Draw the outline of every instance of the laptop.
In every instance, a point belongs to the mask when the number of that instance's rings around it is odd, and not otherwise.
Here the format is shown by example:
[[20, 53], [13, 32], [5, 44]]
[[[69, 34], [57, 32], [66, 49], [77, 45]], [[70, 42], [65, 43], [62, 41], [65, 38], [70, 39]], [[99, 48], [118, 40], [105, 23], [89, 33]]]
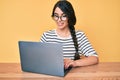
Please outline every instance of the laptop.
[[62, 44], [54, 43], [44, 43], [40, 42], [24, 41], [19, 41], [18, 44], [19, 45], [20, 59], [21, 67], [22, 71], [36, 73], [44, 74], [48, 75], [57, 76], [64, 76], [70, 71], [72, 67], [67, 68], [69, 69], [64, 69], [63, 53]]

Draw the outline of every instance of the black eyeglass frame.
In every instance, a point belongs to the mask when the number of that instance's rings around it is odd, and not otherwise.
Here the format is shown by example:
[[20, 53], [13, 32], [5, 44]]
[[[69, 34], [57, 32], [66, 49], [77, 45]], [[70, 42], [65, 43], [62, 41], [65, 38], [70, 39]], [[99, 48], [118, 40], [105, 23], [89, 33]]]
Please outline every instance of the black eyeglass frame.
[[52, 15], [53, 20], [58, 21], [60, 19], [62, 21], [66, 21], [68, 18], [69, 17], [65, 14], [64, 13], [60, 16], [56, 13], [54, 13], [53, 17]]

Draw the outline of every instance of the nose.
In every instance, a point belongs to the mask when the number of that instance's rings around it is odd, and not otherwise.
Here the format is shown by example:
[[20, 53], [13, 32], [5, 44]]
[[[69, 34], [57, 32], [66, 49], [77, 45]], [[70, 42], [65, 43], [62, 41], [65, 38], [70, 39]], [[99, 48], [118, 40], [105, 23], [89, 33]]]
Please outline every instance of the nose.
[[62, 21], [60, 17], [58, 18], [58, 22]]

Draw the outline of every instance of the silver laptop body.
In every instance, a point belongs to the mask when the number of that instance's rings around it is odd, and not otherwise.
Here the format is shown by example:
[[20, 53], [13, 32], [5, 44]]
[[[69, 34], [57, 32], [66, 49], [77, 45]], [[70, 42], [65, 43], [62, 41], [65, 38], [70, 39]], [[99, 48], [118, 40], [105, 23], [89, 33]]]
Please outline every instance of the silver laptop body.
[[51, 75], [56, 76], [65, 76], [65, 75], [69, 70], [65, 72], [64, 69], [63, 55], [63, 51], [62, 46], [61, 44], [53, 43], [47, 43], [37, 42], [23, 41], [19, 41], [19, 46], [20, 56], [21, 66], [22, 70], [28, 72], [39, 73]]

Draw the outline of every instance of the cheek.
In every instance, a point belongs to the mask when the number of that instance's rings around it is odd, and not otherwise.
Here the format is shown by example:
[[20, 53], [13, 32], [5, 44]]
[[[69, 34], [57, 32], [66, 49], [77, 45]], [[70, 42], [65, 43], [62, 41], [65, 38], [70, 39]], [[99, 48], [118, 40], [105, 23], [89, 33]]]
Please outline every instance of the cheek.
[[68, 21], [65, 21], [64, 23], [67, 27], [68, 25]]

